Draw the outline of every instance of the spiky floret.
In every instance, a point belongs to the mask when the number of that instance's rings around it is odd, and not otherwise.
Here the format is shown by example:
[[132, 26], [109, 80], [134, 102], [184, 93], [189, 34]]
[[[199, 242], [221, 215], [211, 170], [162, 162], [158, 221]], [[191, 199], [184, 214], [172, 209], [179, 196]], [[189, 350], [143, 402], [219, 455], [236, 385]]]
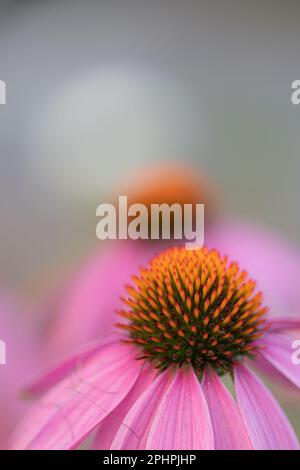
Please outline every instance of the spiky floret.
[[133, 276], [134, 285], [126, 286], [130, 297], [123, 299], [128, 308], [117, 312], [127, 319], [128, 323], [120, 323], [116, 325], [129, 333], [126, 340], [138, 346], [142, 352], [142, 357], [154, 362], [157, 367], [163, 370], [173, 364], [182, 365], [189, 362], [197, 373], [201, 373], [204, 367], [210, 364], [221, 374], [230, 371], [237, 360], [243, 356], [252, 356], [257, 348], [255, 341], [264, 334], [266, 308], [262, 307], [262, 294], [255, 291], [255, 282], [248, 278], [246, 271], [241, 271], [235, 262], [228, 263], [227, 257], [221, 257], [217, 251], [204, 248], [191, 251], [181, 247], [167, 250], [153, 258], [148, 267], [140, 269], [140, 276]]

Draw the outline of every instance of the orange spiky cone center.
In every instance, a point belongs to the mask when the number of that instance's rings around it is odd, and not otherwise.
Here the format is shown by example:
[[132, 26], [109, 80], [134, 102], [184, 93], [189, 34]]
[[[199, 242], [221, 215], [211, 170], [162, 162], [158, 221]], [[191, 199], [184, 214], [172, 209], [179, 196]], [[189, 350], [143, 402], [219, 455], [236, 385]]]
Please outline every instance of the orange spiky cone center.
[[149, 267], [141, 269], [139, 276], [133, 276], [134, 284], [126, 287], [130, 297], [123, 299], [128, 307], [118, 313], [127, 319], [127, 323], [118, 323], [117, 326], [128, 333], [126, 340], [140, 348], [142, 358], [146, 358], [155, 363], [156, 367], [164, 370], [171, 365], [190, 363], [198, 374], [207, 365], [212, 365], [220, 374], [230, 371], [237, 360], [244, 356], [253, 356], [257, 348], [256, 342], [266, 331], [266, 309], [262, 305], [262, 294], [255, 291], [255, 282], [250, 279], [245, 271], [241, 271], [235, 262], [228, 263], [227, 257], [221, 257], [217, 251], [204, 248], [197, 250], [187, 250], [183, 247], [176, 247], [159, 254], [150, 263]]

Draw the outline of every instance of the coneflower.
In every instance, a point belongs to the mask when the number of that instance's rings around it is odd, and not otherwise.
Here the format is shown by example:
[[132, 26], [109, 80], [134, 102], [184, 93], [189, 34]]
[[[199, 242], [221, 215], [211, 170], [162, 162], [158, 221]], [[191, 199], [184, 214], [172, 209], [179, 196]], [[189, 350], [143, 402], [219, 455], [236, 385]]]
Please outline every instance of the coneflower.
[[[298, 441], [286, 417], [273, 396], [249, 367], [266, 362], [299, 387], [300, 383], [299, 368], [291, 362], [291, 339], [286, 332], [300, 327], [299, 317], [271, 317], [262, 303], [262, 294], [256, 291], [256, 285], [236, 263], [230, 262], [216, 251], [205, 248], [193, 251], [175, 247], [154, 257], [148, 267], [141, 269], [139, 275], [133, 277], [133, 284], [127, 287], [128, 295], [124, 299], [124, 308], [118, 312], [124, 320], [117, 325], [119, 333], [104, 342], [91, 346], [63, 362], [32, 387], [33, 392], [48, 390], [18, 429], [12, 447], [26, 449], [74, 449], [93, 434], [93, 448], [117, 449], [298, 449]], [[236, 398], [231, 395], [220, 378], [228, 374], [233, 379]]]

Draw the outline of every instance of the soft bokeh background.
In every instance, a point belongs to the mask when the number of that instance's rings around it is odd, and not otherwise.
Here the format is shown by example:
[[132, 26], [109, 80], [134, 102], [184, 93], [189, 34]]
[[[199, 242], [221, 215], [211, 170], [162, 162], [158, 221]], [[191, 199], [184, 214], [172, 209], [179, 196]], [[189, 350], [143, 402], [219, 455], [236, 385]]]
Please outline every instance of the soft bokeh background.
[[[7, 104], [0, 107], [0, 205], [1, 217], [0, 278], [3, 286], [31, 302], [47, 292], [48, 287], [64, 276], [79, 259], [100, 243], [95, 236], [95, 208], [117, 184], [119, 180], [150, 164], [166, 161], [180, 161], [197, 166], [219, 185], [224, 211], [255, 220], [281, 233], [293, 242], [300, 243], [299, 182], [300, 106], [291, 104], [291, 83], [299, 78], [300, 5], [298, 1], [175, 1], [86, 0], [78, 1], [57, 0], [31, 1], [1, 0], [0, 5], [0, 78], [7, 83]], [[295, 404], [285, 406], [300, 434], [300, 410]]]

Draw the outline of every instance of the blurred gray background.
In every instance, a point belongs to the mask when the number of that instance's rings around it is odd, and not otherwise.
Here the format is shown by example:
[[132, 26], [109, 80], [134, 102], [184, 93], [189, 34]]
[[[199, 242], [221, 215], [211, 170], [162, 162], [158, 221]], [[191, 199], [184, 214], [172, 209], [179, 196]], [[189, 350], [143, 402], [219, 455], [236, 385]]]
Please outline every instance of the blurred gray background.
[[296, 1], [150, 1], [61, 1], [9, 1], [0, 1], [0, 78], [7, 83], [7, 104], [0, 107], [0, 202], [1, 220], [0, 275], [3, 283], [26, 292], [34, 292], [52, 276], [97, 243], [95, 236], [95, 207], [110, 188], [115, 188], [119, 178], [150, 162], [172, 159], [195, 163], [220, 184], [225, 210], [277, 229], [296, 242], [300, 241], [299, 198], [299, 180], [300, 106], [291, 104], [291, 82], [299, 78], [300, 3]]

